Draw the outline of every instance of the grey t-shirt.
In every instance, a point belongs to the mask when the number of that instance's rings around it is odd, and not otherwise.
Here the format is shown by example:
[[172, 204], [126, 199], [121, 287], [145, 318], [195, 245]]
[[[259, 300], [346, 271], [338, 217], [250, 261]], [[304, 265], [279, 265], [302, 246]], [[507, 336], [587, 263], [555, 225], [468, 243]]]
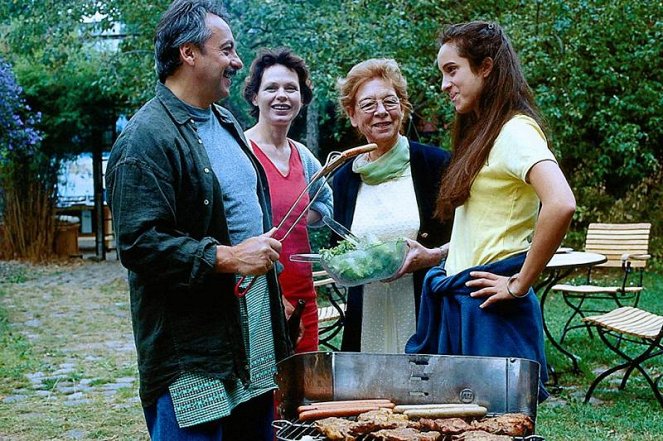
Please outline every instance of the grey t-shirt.
[[[247, 295], [239, 299], [242, 330], [249, 364], [250, 383], [248, 388], [237, 378], [221, 381], [195, 372], [185, 372], [169, 386], [179, 427], [188, 427], [228, 416], [237, 405], [275, 389], [274, 377], [276, 366], [270, 312], [269, 294], [265, 276], [260, 276]], [[223, 127], [210, 109], [201, 109], [187, 105], [222, 189], [224, 206], [230, 234], [231, 245], [235, 245], [248, 238], [261, 234], [263, 230], [263, 217], [257, 194], [257, 174], [248, 156], [229, 132]]]
[[263, 215], [257, 195], [257, 177], [256, 172], [250, 160], [232, 135], [225, 129], [214, 115], [211, 108], [203, 109], [187, 104], [211, 163], [213, 170], [219, 181], [223, 194], [224, 206], [230, 235], [231, 245], [236, 245], [246, 239], [259, 235], [263, 233]]

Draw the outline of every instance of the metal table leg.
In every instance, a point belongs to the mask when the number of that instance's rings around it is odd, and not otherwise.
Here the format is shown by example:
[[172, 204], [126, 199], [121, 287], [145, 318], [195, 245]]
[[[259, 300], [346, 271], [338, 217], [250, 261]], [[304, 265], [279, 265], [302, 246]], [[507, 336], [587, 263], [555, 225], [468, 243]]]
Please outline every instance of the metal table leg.
[[[546, 279], [535, 287], [535, 291], [539, 293], [543, 287], [540, 298], [540, 303], [543, 325], [544, 332], [552, 346], [571, 360], [574, 373], [579, 373], [578, 357], [564, 348], [554, 337], [548, 327], [545, 315], [545, 305], [548, 294], [554, 285], [561, 280], [567, 277], [573, 270], [573, 268], [567, 268], [563, 269], [554, 269], [546, 278]], [[553, 372], [554, 384], [555, 386], [557, 383], [557, 376], [549, 363], [548, 370]]]

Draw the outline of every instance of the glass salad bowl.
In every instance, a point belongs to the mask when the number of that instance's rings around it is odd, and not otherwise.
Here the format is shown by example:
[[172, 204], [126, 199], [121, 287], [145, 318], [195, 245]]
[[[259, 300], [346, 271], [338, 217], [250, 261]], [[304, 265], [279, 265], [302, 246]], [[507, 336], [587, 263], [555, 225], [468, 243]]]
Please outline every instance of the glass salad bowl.
[[389, 241], [368, 243], [361, 241], [357, 244], [343, 240], [334, 248], [320, 250], [320, 254], [296, 254], [291, 256], [292, 261], [319, 262], [328, 275], [339, 285], [349, 287], [361, 285], [392, 278], [403, 265], [408, 249], [407, 243], [403, 238]]

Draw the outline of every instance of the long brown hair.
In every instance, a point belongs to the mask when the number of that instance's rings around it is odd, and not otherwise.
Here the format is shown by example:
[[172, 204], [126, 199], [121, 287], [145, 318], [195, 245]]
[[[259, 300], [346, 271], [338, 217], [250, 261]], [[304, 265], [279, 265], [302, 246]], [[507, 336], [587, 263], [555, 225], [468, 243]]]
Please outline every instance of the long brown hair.
[[517, 56], [508, 38], [500, 26], [495, 23], [475, 21], [473, 22], [451, 25], [444, 29], [439, 39], [440, 45], [453, 44], [461, 57], [467, 59], [473, 73], [477, 74], [484, 61], [489, 57], [493, 63], [492, 70], [485, 79], [477, 107], [479, 112], [456, 113], [452, 131], [453, 156], [448, 169], [443, 178], [437, 200], [435, 216], [443, 220], [451, 217], [455, 208], [462, 205], [469, 197], [471, 185], [487, 159], [493, 144], [504, 124], [515, 114], [523, 114], [531, 117], [542, 127], [542, 121], [534, 101], [532, 92], [526, 81]]

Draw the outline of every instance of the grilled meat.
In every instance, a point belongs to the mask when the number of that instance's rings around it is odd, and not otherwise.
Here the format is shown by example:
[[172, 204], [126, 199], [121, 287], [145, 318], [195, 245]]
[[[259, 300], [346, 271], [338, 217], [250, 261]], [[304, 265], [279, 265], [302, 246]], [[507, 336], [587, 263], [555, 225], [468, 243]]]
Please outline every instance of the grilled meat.
[[531, 434], [534, 429], [534, 422], [529, 416], [519, 413], [513, 413], [509, 414], [505, 414], [472, 422], [472, 426], [473, 430], [483, 430], [493, 434], [515, 436], [525, 436]]
[[360, 414], [357, 418], [358, 421], [366, 420], [383, 421], [394, 421], [405, 422], [409, 421], [408, 417], [403, 414], [398, 414], [394, 413], [391, 409], [385, 408], [381, 408], [376, 410], [370, 411]]
[[498, 435], [494, 434], [481, 430], [471, 430], [463, 433], [451, 436], [452, 441], [511, 441], [513, 438], [507, 435]]
[[442, 440], [475, 441], [506, 441], [515, 436], [526, 436], [533, 433], [534, 425], [533, 420], [527, 415], [518, 413], [502, 415], [469, 422], [460, 418], [442, 418], [432, 419], [422, 418], [417, 421], [409, 420], [406, 415], [394, 413], [391, 409], [383, 408], [361, 413], [355, 422], [344, 418], [333, 417], [325, 418], [315, 422], [315, 427], [331, 441], [354, 441], [359, 437], [371, 434], [369, 439], [389, 441], [433, 441]]
[[384, 429], [392, 429], [402, 427], [414, 427], [418, 428], [419, 424], [416, 422], [408, 420], [407, 416], [393, 413], [390, 409], [380, 409], [372, 411], [366, 412], [359, 415], [356, 422], [350, 427], [350, 433], [354, 435], [360, 435], [369, 433]]
[[461, 418], [454, 418], [432, 419], [421, 418], [419, 421], [421, 428], [440, 432], [441, 434], [448, 435], [458, 434], [468, 430], [472, 430], [472, 425]]
[[402, 428], [388, 429], [383, 429], [373, 433], [372, 434], [373, 439], [384, 441], [437, 441], [442, 435], [438, 432], [432, 431], [426, 432], [422, 432], [416, 429], [407, 427], [400, 427]]
[[350, 434], [350, 428], [355, 422], [347, 419], [336, 417], [328, 417], [315, 422], [316, 429], [330, 440], [335, 441], [355, 441], [356, 438]]

